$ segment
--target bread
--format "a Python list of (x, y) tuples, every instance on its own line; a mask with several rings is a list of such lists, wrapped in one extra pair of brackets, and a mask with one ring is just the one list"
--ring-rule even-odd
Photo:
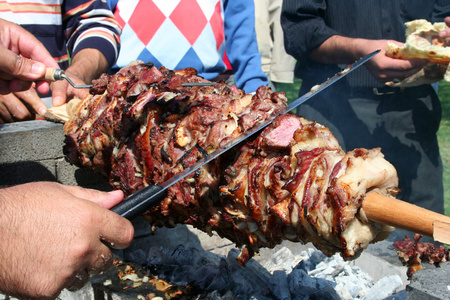
[(442, 22), (432, 24), (426, 20), (420, 19), (405, 23), (406, 27), (406, 42), (401, 47), (389, 41), (386, 50), (386, 56), (397, 59), (424, 59), (430, 62), (424, 68), (417, 73), (399, 82), (389, 82), (385, 84), (394, 87), (408, 87), (437, 82), (443, 80), (450, 81), (450, 72), (449, 68), (450, 58), (450, 47), (446, 47), (444, 39), (439, 36), (439, 32), (447, 28), (446, 24)]

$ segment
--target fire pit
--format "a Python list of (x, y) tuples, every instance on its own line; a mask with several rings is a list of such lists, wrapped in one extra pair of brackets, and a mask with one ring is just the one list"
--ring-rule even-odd
[[(131, 247), (120, 254), (124, 261), (137, 263), (140, 270), (147, 269), (146, 276), (155, 276), (177, 286), (189, 287), (191, 298), (206, 299), (297, 299), (306, 297), (320, 299), (353, 299), (366, 297), (366, 299), (382, 299), (393, 294), (403, 293), (406, 285), (406, 269), (396, 260), (394, 265), (376, 255), (364, 252), (356, 261), (346, 262), (338, 255), (328, 258), (310, 244), (304, 245), (286, 242), (274, 249), (265, 249), (244, 267), (238, 264), (236, 259), (238, 252), (228, 241), (215, 236), (210, 236), (189, 226), (180, 225), (173, 229), (158, 228), (155, 235), (146, 234), (144, 222), (137, 221), (136, 226), (141, 228), (137, 234), (137, 238)], [(97, 293), (101, 291), (107, 297), (113, 296), (122, 299), (133, 299), (128, 295), (133, 290), (133, 296), (136, 292), (144, 297), (149, 294), (158, 295), (151, 284), (143, 285), (133, 288), (134, 282), (130, 280), (119, 282), (116, 269), (93, 279), (92, 283)], [(110, 285), (112, 276), (120, 284)], [(385, 291), (385, 297), (379, 298), (381, 291)], [(362, 268), (368, 268), (370, 274)], [(389, 247), (387, 242), (383, 247)]]
[[(76, 293), (63, 292), (59, 299), (97, 299), (109, 297), (116, 299), (133, 299), (157, 296), (164, 297), (166, 292), (157, 290), (151, 282), (152, 278), (160, 279), (178, 288), (173, 296), (181, 299), (184, 292), (186, 299), (192, 299), (194, 295), (206, 299), (279, 299), (295, 299), (313, 295), (319, 299), (383, 299), (395, 295), (395, 299), (441, 299), (449, 296), (449, 263), (441, 264), (441, 268), (425, 265), (425, 269), (415, 273), (410, 282), (406, 278), (406, 267), (402, 266), (392, 246), (392, 241), (384, 241), (371, 246), (355, 261), (345, 262), (338, 256), (327, 258), (311, 245), (285, 242), (273, 249), (264, 249), (243, 268), (235, 260), (237, 253), (232, 243), (215, 236), (210, 236), (189, 226), (180, 225), (172, 229), (160, 228), (153, 234), (148, 223), (138, 218), (135, 222), (137, 230), (135, 239), (130, 248), (116, 253), (118, 260), (117, 267), (106, 273), (92, 278), (91, 284)], [(0, 125), (0, 185), (7, 185), (39, 180), (54, 180), (67, 184), (74, 184), (105, 190), (110, 188), (102, 176), (71, 166), (65, 162), (62, 152), (63, 131), (62, 125), (44, 121), (32, 121), (4, 125)], [(133, 280), (119, 280), (118, 271), (128, 265), (139, 271)], [(145, 282), (135, 284), (146, 277)]]

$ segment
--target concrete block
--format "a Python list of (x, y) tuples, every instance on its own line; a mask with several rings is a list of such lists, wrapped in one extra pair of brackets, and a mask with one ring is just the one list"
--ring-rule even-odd
[(10, 163), (26, 161), (38, 161), (42, 160), (62, 158), (63, 154), (62, 150), (64, 138), (63, 125), (41, 120), (31, 121), (4, 124), (0, 124), (0, 163)]
[(414, 273), (411, 278), (410, 283), (406, 288), (406, 296), (408, 300), (425, 300), (446, 299), (450, 299), (450, 261), (445, 263), (441, 263), (439, 268), (431, 267), (433, 268), (425, 268)]
[(105, 191), (109, 191), (112, 189), (107, 180), (103, 175), (87, 170), (79, 168), (68, 163), (64, 158), (59, 158), (61, 159), (56, 160), (56, 168), (57, 178), (58, 182), (69, 185), (76, 185), (81, 186), (87, 188), (91, 188), (100, 190)]
[(65, 159), (63, 152), (64, 138), (63, 125), (43, 120), (37, 120), (0, 125), (0, 185), (11, 185), (35, 181), (57, 181), (64, 184), (71, 185), (75, 185), (107, 191), (111, 189), (105, 177), (100, 174), (85, 170), (69, 164)]

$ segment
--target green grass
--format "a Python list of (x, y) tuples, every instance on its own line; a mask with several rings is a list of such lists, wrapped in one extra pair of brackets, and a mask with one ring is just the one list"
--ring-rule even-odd
[[(438, 133), (438, 137), (443, 164), (444, 173), (443, 175), (444, 189), (445, 193), (444, 206), (446, 215), (450, 216), (450, 83), (442, 81), (439, 85), (439, 89), (438, 91), (442, 106), (443, 114), (442, 119)], [(277, 91), (285, 92), (287, 97), (291, 101), (298, 98), (298, 91), (302, 80), (296, 79), (293, 84), (277, 84)]]
[(444, 188), (445, 193), (444, 196), (444, 206), (446, 215), (450, 216), (450, 83), (442, 81), (439, 85), (438, 92), (442, 107), (443, 113), (442, 119), (438, 133), (438, 137), (443, 164), (443, 168), (444, 170), (443, 174)]

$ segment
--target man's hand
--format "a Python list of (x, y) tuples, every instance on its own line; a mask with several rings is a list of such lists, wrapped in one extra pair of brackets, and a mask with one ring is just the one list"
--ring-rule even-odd
[(0, 124), (35, 119), (35, 112), (43, 116), (47, 110), (45, 103), (41, 99), (34, 88), (31, 87), (27, 90), (19, 92), (6, 94), (7, 95), (0, 95)]
[[(0, 58), (0, 94), (7, 95), (0, 98), (0, 123), (12, 122), (22, 120), (33, 119), (35, 112), (43, 116), (47, 109), (45, 105), (32, 86), (32, 82), (36, 81), (36, 90), (43, 95), (49, 92), (50, 88), (49, 82), (38, 80), (44, 76), (46, 67), (60, 68), (42, 44), (31, 34), (16, 24), (0, 19)], [(83, 49), (73, 57), (71, 65), (64, 73), (76, 84), (88, 84), (108, 69), (108, 65), (106, 59), (102, 53), (95, 49)], [(82, 98), (88, 93), (88, 89), (75, 89), (67, 81), (63, 80), (51, 84), (53, 106), (60, 106), (75, 97)]]
[[(86, 88), (82, 89), (78, 89), (73, 87), (65, 80), (59, 80), (61, 81), (56, 81), (51, 84), (52, 96), (52, 100), (53, 106), (59, 106), (64, 104), (74, 98), (82, 99), (89, 93), (89, 89)], [(90, 84), (90, 82), (86, 82), (81, 79), (75, 74), (71, 72), (69, 68), (65, 73), (71, 80), (73, 82), (77, 85), (83, 85)]]
[[(28, 89), (31, 85), (31, 81), (37, 81), (37, 87), (40, 93), (46, 93), (50, 90), (48, 82), (37, 80), (44, 77), (46, 67), (59, 67), (43, 45), (30, 33), (16, 24), (0, 19), (0, 57), (3, 57), (0, 61), (0, 93), (6, 93)], [(27, 82), (20, 82), (20, 80), (25, 81)]]
[[(75, 83), (81, 85), (90, 84), (92, 80), (100, 77), (100, 75), (108, 70), (108, 64), (104, 55), (96, 49), (83, 49), (74, 56), (70, 67), (64, 73)], [(52, 83), (52, 101), (54, 106), (59, 106), (65, 103), (75, 97), (82, 99), (89, 91), (88, 89), (74, 89), (68, 82), (64, 80)]]
[(30, 86), (36, 81), (36, 87), (39, 92), (44, 94), (49, 92), (49, 83), (41, 80), (45, 75), (46, 67), (53, 67), (58, 68), (58, 64), (54, 60), (45, 48), (33, 35), (16, 24), (0, 19), (0, 62), (0, 123), (13, 122), (13, 121), (31, 119), (35, 112), (43, 115), (47, 109), (44, 103), (38, 96), (35, 89)]
[[(358, 59), (379, 49), (382, 51), (368, 61), (365, 65), (377, 81), (382, 82), (386, 82), (398, 80), (402, 80), (416, 73), (428, 63), (424, 60), (405, 60), (393, 59), (385, 55), (385, 51), (388, 40), (375, 40), (356, 38), (350, 38), (336, 35), (331, 37), (311, 52), (311, 58), (321, 63), (338, 64), (349, 64), (353, 63)], [(403, 45), (400, 42), (390, 41), (399, 45)]]
[(119, 249), (127, 247), (132, 241), (134, 230), (130, 222), (109, 210), (123, 199), (123, 192), (117, 191), (108, 193), (50, 182), (38, 182), (0, 189), (0, 236), (0, 291), (18, 297), (56, 297), (64, 287), (73, 290), (82, 287), (92, 273), (98, 273), (106, 270), (113, 264), (113, 256), (108, 246)]
[[(427, 64), (427, 60), (419, 59), (408, 60), (394, 59), (386, 56), (385, 51), (388, 40), (366, 40), (364, 51), (370, 53), (376, 49), (381, 49), (381, 52), (366, 63), (366, 66), (376, 80), (383, 83), (393, 81), (400, 81), (418, 72)], [(400, 46), (404, 44), (396, 41), (389, 41)]]
[[(450, 47), (450, 28), (448, 29), (444, 30), (439, 33), (439, 36), (445, 39), (446, 45), (448, 47)], [(444, 20), (448, 28), (449, 27), (450, 27), (450, 16), (448, 17), (446, 17), (445, 20)]]

